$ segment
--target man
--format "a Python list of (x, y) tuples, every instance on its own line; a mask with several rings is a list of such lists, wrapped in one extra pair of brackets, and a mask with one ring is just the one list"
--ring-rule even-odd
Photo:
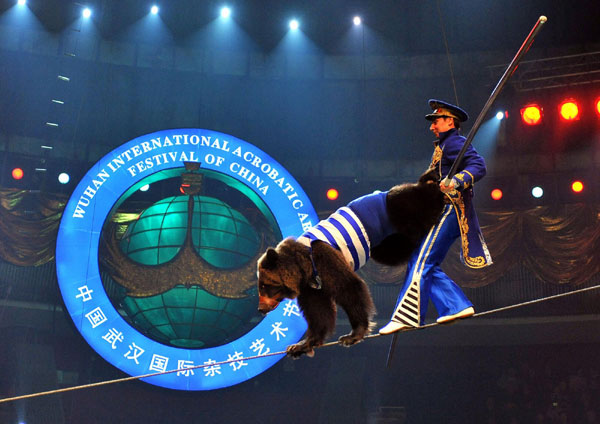
[(461, 236), (462, 247), (461, 258), (466, 265), (473, 268), (482, 268), (492, 263), (487, 247), (483, 238), (472, 202), (474, 183), (486, 175), (486, 168), (484, 160), (472, 146), (468, 147), (456, 173), (450, 181), (444, 181), (465, 141), (458, 131), (460, 124), (468, 119), (467, 113), (457, 106), (438, 100), (431, 99), (429, 104), (433, 112), (424, 117), (431, 122), (430, 129), (438, 139), (434, 143), (435, 148), (430, 167), (437, 169), (442, 180), (439, 187), (446, 195), (446, 205), (438, 221), (409, 260), (405, 280), (391, 320), (386, 326), (379, 330), (379, 334), (389, 334), (423, 324), (429, 300), (431, 299), (438, 313), (437, 323), (445, 323), (457, 319), (471, 317), (474, 313), (473, 304), (469, 301), (457, 284), (444, 273), (440, 266), (454, 241)]

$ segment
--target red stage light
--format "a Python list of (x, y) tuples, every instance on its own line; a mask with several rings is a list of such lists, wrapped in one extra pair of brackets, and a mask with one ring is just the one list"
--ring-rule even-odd
[(595, 103), (595, 107), (596, 111), (598, 114), (599, 116), (600, 114), (600, 98), (598, 98)]
[(523, 122), (528, 125), (536, 125), (541, 122), (542, 114), (542, 110), (539, 106), (534, 104), (530, 104), (521, 109), (520, 111)]
[(338, 190), (334, 188), (330, 188), (329, 190), (328, 188), (326, 195), (329, 200), (335, 200), (339, 197), (339, 193)]
[(24, 171), (20, 168), (14, 168), (12, 171), (12, 175), (13, 179), (18, 180), (22, 179), (24, 175)]
[(572, 98), (561, 103), (559, 107), (560, 116), (565, 120), (570, 121), (577, 119), (579, 116), (579, 109), (577, 104)]
[(496, 188), (491, 191), (491, 195), (492, 199), (496, 200), (500, 200), (503, 196), (503, 193), (501, 189)]
[(583, 191), (584, 187), (583, 183), (580, 181), (574, 181), (571, 186), (572, 191), (576, 193), (579, 193)]
[(191, 187), (191, 185), (187, 183), (183, 183), (180, 185), (180, 189), (179, 189), (182, 194), (186, 194), (186, 190)]

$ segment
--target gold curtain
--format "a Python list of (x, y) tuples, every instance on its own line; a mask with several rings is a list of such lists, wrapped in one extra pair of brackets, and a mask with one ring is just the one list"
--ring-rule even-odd
[(5, 189), (0, 189), (0, 258), (7, 262), (21, 266), (39, 266), (54, 259), (56, 238), (62, 212), (66, 203), (64, 196), (25, 190)]
[[(459, 243), (454, 244), (443, 265), (446, 272), (463, 287), (474, 288), (492, 284), (517, 265), (523, 265), (533, 273), (539, 280), (547, 283), (579, 285), (596, 278), (600, 271), (600, 209), (599, 205), (573, 204), (554, 207), (537, 207), (525, 210), (480, 212), (479, 216), (482, 223), (482, 230), (494, 262), (491, 266), (476, 270), (465, 267), (459, 260)], [(0, 259), (19, 266), (38, 266), (54, 259), (56, 236), (66, 198), (62, 195), (11, 189), (0, 189)], [(370, 260), (367, 265), (359, 271), (368, 282), (374, 284), (402, 284), (405, 267), (384, 267)], [(118, 220), (131, 219), (129, 215)]]
[[(600, 271), (600, 207), (584, 204), (574, 204), (557, 207), (537, 207), (525, 210), (480, 212), (479, 216), (483, 225), (482, 230), (494, 262), (491, 266), (480, 269), (471, 269), (462, 264), (459, 258), (459, 243), (454, 244), (442, 266), (449, 276), (463, 287), (475, 288), (488, 285), (495, 282), (517, 265), (523, 265), (533, 273), (537, 279), (546, 283), (580, 285), (599, 275)], [(405, 267), (390, 268), (378, 265), (371, 261), (360, 272), (370, 283), (381, 284), (403, 284)]]

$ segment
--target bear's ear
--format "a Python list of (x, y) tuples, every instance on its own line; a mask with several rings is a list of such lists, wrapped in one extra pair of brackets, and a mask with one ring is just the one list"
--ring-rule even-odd
[(437, 169), (438, 168), (429, 168), (425, 173), (420, 176), (418, 183), (423, 184), (431, 182), (431, 183), (436, 182), (436, 183), (440, 181), (439, 173)]
[(278, 254), (275, 249), (269, 247), (266, 252), (262, 261), (261, 266), (266, 269), (271, 269), (275, 268), (276, 264), (277, 264)]

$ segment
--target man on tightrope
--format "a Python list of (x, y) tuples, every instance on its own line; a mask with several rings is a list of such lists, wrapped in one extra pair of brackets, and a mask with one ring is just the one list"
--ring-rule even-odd
[[(473, 204), (473, 184), (485, 176), (486, 168), (484, 160), (470, 144), (462, 159), (457, 172), (452, 179), (440, 182), (440, 189), (446, 194), (446, 204), (437, 224), (433, 227), (409, 260), (404, 283), (400, 293), (390, 322), (378, 331), (383, 335), (417, 327), (423, 324), (430, 297), (438, 313), (437, 323), (446, 323), (458, 319), (470, 317), (474, 314), (473, 305), (464, 294), (458, 285), (443, 272), (440, 266), (454, 241), (460, 237), (462, 245), (461, 258), (466, 265), (472, 268), (480, 268), (490, 265), (492, 261), (481, 232)], [(431, 122), (430, 129), (436, 137), (430, 169), (438, 169), (440, 179), (447, 176), (465, 141), (465, 137), (459, 134), (460, 123), (468, 119), (467, 113), (457, 106), (438, 100), (431, 99), (429, 104), (433, 112), (424, 117)]]

